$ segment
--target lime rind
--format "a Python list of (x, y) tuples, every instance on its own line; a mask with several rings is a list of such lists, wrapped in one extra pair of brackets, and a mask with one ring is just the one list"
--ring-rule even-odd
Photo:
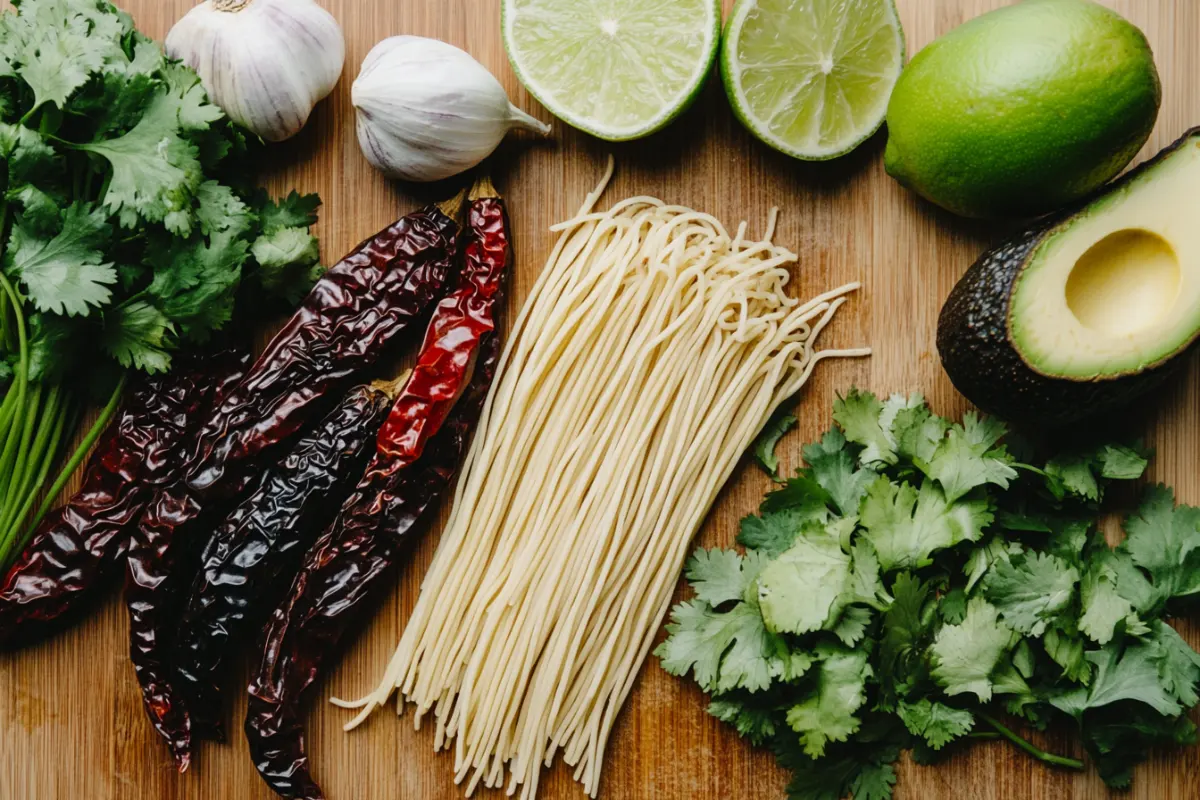
[[(833, 37), (802, 22), (773, 20), (767, 53), (758, 52), (753, 60), (738, 54), (746, 24), (753, 12), (770, 5), (772, 0), (737, 0), (726, 26), (721, 49), (721, 73), (727, 96), (738, 120), (761, 141), (791, 157), (811, 161), (831, 160), (851, 152), (877, 132), (885, 121), (889, 97), (904, 65), (906, 46), (903, 32), (893, 0), (850, 0), (850, 4), (872, 13), (850, 13), (846, 0), (825, 0), (825, 4), (841, 7)], [(772, 113), (760, 114), (753, 106), (770, 103)], [(799, 80), (773, 80), (772, 76), (790, 73)], [(836, 94), (829, 91), (828, 75), (836, 77)], [(837, 103), (828, 114), (830, 95)], [(809, 22), (817, 16), (809, 7)]]
[[(574, 127), (607, 141), (623, 141), (641, 138), (664, 128), (694, 103), (713, 67), (719, 48), (721, 29), (720, 0), (609, 0), (604, 3), (573, 0), (502, 0), (501, 17), (505, 47), (515, 74), (532, 95), (555, 116)], [(629, 36), (654, 42), (654, 47), (634, 48)], [(530, 49), (524, 42), (534, 40), (539, 46)], [(599, 16), (603, 4), (605, 17)]]

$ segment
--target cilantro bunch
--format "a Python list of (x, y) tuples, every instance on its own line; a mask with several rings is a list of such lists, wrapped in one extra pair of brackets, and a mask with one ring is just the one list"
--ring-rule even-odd
[(0, 15), (0, 321), (0, 568), (4, 567), (42, 511), (29, 515), (64, 442), (72, 441), (87, 402), (98, 399), (105, 409), (48, 493), (54, 495), (112, 416), (129, 370), (160, 373), (170, 368), (174, 350), (202, 345), (246, 308), (259, 312), (270, 297), (294, 303), (308, 290), (318, 269), (318, 243), (309, 232), (320, 200), (295, 194), (278, 204), (251, 187), (254, 142), (210, 103), (194, 71), (166, 59), (160, 47), (134, 29), (131, 19), (104, 0), (16, 0), (17, 12)]
[[(787, 790), (795, 800), (886, 800), (896, 779), (893, 763), (907, 749), (918, 763), (934, 763), (956, 744), (972, 738), (1005, 738), (1035, 758), (1055, 766), (1082, 770), (1082, 760), (1045, 752), (1017, 732), (1054, 726), (1071, 728), (1109, 786), (1129, 786), (1133, 767), (1151, 748), (1195, 743), (1197, 730), (1185, 714), (1199, 702), (1200, 657), (1165, 620), (1180, 604), (1200, 594), (1200, 509), (1176, 506), (1170, 489), (1152, 486), (1124, 524), (1124, 543), (1111, 549), (1096, 526), (1100, 503), (1111, 481), (1140, 478), (1148, 462), (1137, 450), (1113, 444), (1059, 455), (1037, 466), (1019, 461), (1010, 449), (1029, 449), (1005, 435), (1003, 424), (968, 414), (959, 425), (933, 415), (919, 396), (880, 399), (854, 390), (834, 405), (835, 429), (804, 449), (805, 468), (764, 499), (759, 515), (743, 519), (738, 541), (746, 551), (698, 549), (685, 569), (696, 598), (674, 607), (666, 641), (655, 651), (668, 673), (692, 677), (712, 699), (708, 710), (757, 745), (770, 746), (794, 776)], [(773, 446), (789, 425), (783, 420), (769, 427), (755, 453), (774, 474)]]

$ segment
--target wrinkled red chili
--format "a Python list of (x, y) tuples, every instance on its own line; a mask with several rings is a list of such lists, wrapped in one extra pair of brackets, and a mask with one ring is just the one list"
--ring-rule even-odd
[[(288, 799), (319, 800), (325, 796), (310, 774), (299, 704), (306, 689), (318, 678), (329, 654), (337, 649), (347, 628), (361, 616), (361, 606), (387, 585), (386, 578), (415, 541), (420, 520), (450, 482), (459, 465), (493, 377), (499, 354), (499, 338), (495, 333), (494, 312), (511, 253), (503, 203), (491, 196), (473, 199), (464, 236), (467, 259), (454, 294), (439, 306), (417, 363), (427, 365), (426, 378), (413, 377), (401, 393), (375, 455), (355, 493), (345, 502), (337, 519), (306, 556), (301, 571), (265, 631), (262, 660), (252, 677), (245, 729), (256, 768), (275, 792)], [(453, 378), (433, 372), (432, 364), (445, 365)]]
[(224, 521), (207, 545), (181, 624), (176, 645), (176, 666), (180, 688), (193, 717), (195, 735), (221, 738), (221, 701), (219, 681), (223, 662), (253, 625), (262, 623), (287, 589), (306, 550), (332, 520), (338, 507), (330, 498), (343, 498), (351, 491), (373, 453), (375, 437), (401, 385), (379, 382), (353, 388), (346, 398), (265, 475), (261, 483)]
[(391, 459), (392, 468), (402, 468), (419, 458), (430, 435), (439, 429), (464, 386), (482, 338), (495, 330), (494, 306), (510, 256), (504, 205), (488, 183), (475, 189), (483, 196), (471, 198), (464, 238), (464, 266), (454, 292), (439, 302), (409, 382), (395, 404), (378, 437), (379, 452)]
[(121, 566), (133, 528), (156, 487), (179, 477), (183, 446), (214, 402), (213, 389), (219, 394), (244, 375), (251, 359), (248, 349), (228, 350), (201, 357), (195, 353), (176, 357), (176, 367), (170, 374), (137, 378), (116, 421), (105, 432), (85, 467), (81, 489), (64, 506), (51, 512), (39, 526), (26, 549), (0, 582), (0, 647), (18, 646), (42, 638), (68, 622)]
[(414, 321), (424, 317), (451, 277), (457, 253), (458, 224), (438, 207), (432, 206), (408, 215), (363, 244), (324, 275), (304, 303), (206, 425), (188, 479), (191, 490), (201, 492), (219, 491), (224, 472), (288, 438), (311, 419), (322, 398), (364, 369), (373, 365), (391, 342), (404, 333)]
[(215, 525), (228, 507), (263, 473), (260, 456), (271, 447), (283, 443), (328, 406), (327, 400), (353, 375), (376, 362), (390, 343), (426, 314), (453, 271), (457, 250), (458, 224), (438, 207), (432, 206), (409, 215), (367, 241), (323, 275), (305, 301), (247, 373), (206, 420), (186, 468), (186, 478), (160, 491), (147, 509), (131, 542), (125, 598), (130, 617), (130, 652), (148, 716), (156, 731), (167, 741), (181, 772), (190, 764), (192, 725), (188, 709), (175, 684), (170, 643), (204, 543), (206, 522)]

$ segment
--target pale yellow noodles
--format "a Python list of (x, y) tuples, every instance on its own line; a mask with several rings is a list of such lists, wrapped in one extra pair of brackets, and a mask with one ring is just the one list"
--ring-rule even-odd
[(333, 702), (362, 710), (346, 727), (353, 728), (398, 689), (398, 708), (414, 703), (417, 723), (433, 710), (436, 748), (455, 746), (456, 779), (470, 792), (482, 784), (533, 798), (541, 770), (560, 748), (589, 795), (596, 795), (606, 740), (663, 618), (693, 537), (720, 489), (775, 408), (804, 385), (817, 362), (826, 357), (867, 355), (867, 350), (814, 351), (813, 342), (857, 284), (849, 284), (803, 303), (785, 293), (793, 254), (773, 244), (774, 211), (765, 241), (747, 241), (743, 224), (732, 239), (716, 218), (644, 196), (623, 201), (605, 213), (592, 210), (611, 174), (610, 170), (576, 217), (555, 227), (562, 235), (515, 325), (456, 490), (454, 507), (407, 628), (377, 690), (356, 703)]

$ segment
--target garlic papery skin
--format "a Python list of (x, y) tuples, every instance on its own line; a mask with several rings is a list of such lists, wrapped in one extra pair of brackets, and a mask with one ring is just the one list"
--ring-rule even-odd
[(548, 135), (550, 127), (513, 106), (500, 83), (486, 68), (463, 50), (438, 40), (412, 36), (397, 36), (382, 41), (368, 54), (352, 89), (352, 101), (357, 113), (357, 131), (361, 149), (369, 162), (389, 177), (426, 183), (447, 178), (472, 168), (489, 156), (509, 131), (518, 128)]
[(179, 59), (197, 71), (209, 96), (235, 122), (268, 141), (277, 142), (291, 138), (305, 126), (315, 105), (331, 93), (342, 73), (345, 60), (345, 40), (341, 27), (331, 14), (312, 0), (207, 0), (189, 11), (173, 28), (166, 39), (166, 52), (173, 58)]

